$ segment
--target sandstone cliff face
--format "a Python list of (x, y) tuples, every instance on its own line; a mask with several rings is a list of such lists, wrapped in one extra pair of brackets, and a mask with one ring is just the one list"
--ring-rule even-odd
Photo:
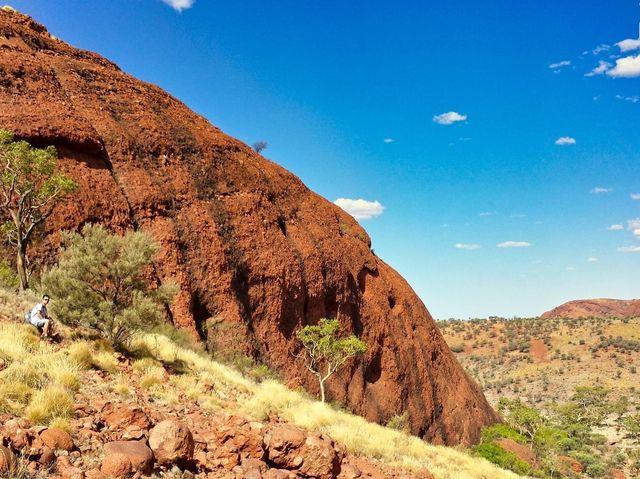
[(541, 318), (557, 318), (555, 317), (568, 318), (607, 317), (617, 318), (622, 317), (640, 317), (640, 300), (595, 299), (590, 299), (586, 300), (577, 300), (568, 302), (542, 314)]
[(299, 352), (294, 331), (323, 317), (338, 317), (345, 331), (357, 333), (368, 345), (367, 356), (328, 382), (328, 395), (371, 420), (383, 422), (408, 410), (412, 432), (439, 444), (471, 443), (479, 439), (479, 428), (498, 419), (478, 387), (463, 371), (448, 348), (424, 305), (403, 278), (371, 252), (369, 236), (351, 216), (306, 188), (298, 178), (222, 132), (156, 86), (146, 84), (122, 72), (116, 65), (93, 53), (79, 50), (51, 37), (43, 27), (24, 15), (0, 11), (0, 126), (37, 145), (56, 145), (61, 163), (82, 186), (73, 200), (59, 207), (46, 226), (42, 241), (31, 252), (41, 258), (52, 258), (59, 243), (59, 230), (80, 228), (86, 222), (101, 223), (118, 232), (137, 227), (150, 232), (164, 248), (156, 267), (158, 278), (176, 280), (182, 287), (170, 310), (175, 324), (200, 334), (216, 349), (234, 348), (259, 358), (291, 381), (317, 392), (317, 384), (293, 355)]

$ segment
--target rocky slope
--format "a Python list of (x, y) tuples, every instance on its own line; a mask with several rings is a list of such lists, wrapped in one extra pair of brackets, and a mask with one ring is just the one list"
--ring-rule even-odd
[(156, 86), (144, 83), (122, 72), (115, 64), (93, 53), (74, 48), (52, 37), (43, 26), (20, 14), (0, 10), (0, 126), (37, 145), (55, 144), (62, 164), (81, 187), (74, 199), (56, 210), (32, 255), (41, 258), (54, 258), (62, 229), (77, 229), (86, 222), (99, 222), (118, 232), (137, 227), (150, 232), (164, 249), (157, 265), (157, 278), (178, 281), (181, 291), (170, 308), (174, 323), (201, 335), (214, 350), (252, 355), (278, 371), (291, 382), (317, 391), (316, 380), (292, 359), (299, 349), (294, 333), (296, 328), (324, 317), (338, 317), (346, 332), (355, 332), (369, 345), (366, 357), (330, 381), (328, 395), (369, 419), (381, 422), (408, 411), (412, 432), (440, 444), (472, 443), (478, 439), (480, 427), (498, 419), (474, 381), (464, 372), (450, 352), (426, 308), (401, 276), (371, 252), (369, 236), (352, 217), (306, 188), (298, 178), (222, 132)]
[(542, 318), (553, 318), (557, 317), (564, 318), (583, 318), (592, 317), (609, 318), (632, 317), (640, 317), (640, 300), (595, 299), (589, 299), (587, 300), (576, 300), (565, 303), (541, 315)]

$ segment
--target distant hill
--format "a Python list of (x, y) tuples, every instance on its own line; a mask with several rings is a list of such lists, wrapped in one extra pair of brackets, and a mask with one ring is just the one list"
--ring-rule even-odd
[(640, 299), (629, 300), (607, 299), (588, 299), (586, 300), (576, 300), (565, 303), (541, 315), (542, 318), (573, 318), (598, 317), (618, 318), (623, 317), (640, 317)]

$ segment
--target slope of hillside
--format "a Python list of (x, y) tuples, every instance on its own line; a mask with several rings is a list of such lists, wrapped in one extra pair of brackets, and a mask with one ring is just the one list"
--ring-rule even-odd
[(640, 300), (595, 299), (589, 299), (587, 300), (577, 300), (568, 302), (542, 314), (541, 318), (605, 318), (640, 317)]
[(346, 332), (354, 332), (369, 345), (365, 359), (337, 375), (327, 394), (368, 419), (382, 423), (407, 412), (412, 432), (431, 441), (447, 444), (476, 443), (482, 426), (498, 420), (479, 388), (455, 361), (429, 313), (405, 279), (372, 253), (369, 236), (349, 214), (307, 189), (297, 177), (222, 132), (156, 86), (142, 82), (121, 71), (115, 64), (93, 53), (76, 49), (52, 37), (43, 26), (18, 13), (0, 11), (0, 126), (37, 145), (56, 145), (62, 165), (81, 186), (71, 201), (59, 207), (47, 223), (43, 238), (31, 251), (33, 260), (54, 261), (62, 229), (76, 230), (87, 222), (98, 222), (117, 232), (137, 228), (150, 232), (164, 249), (156, 270), (160, 278), (176, 281), (181, 290), (171, 307), (174, 323), (200, 335), (216, 352), (249, 355), (264, 362), (288, 379), (316, 392), (318, 386), (312, 376), (290, 360), (300, 350), (293, 331), (323, 317), (338, 317)]
[[(430, 445), (411, 435), (374, 424), (316, 401), (273, 380), (258, 382), (230, 367), (213, 361), (203, 352), (187, 348), (163, 335), (154, 334), (138, 337), (131, 349), (132, 356), (114, 353), (103, 342), (79, 338), (72, 342), (66, 334), (80, 335), (78, 331), (65, 331), (63, 342), (57, 346), (39, 341), (32, 327), (19, 324), (9, 311), (22, 311), (28, 304), (0, 289), (0, 441), (9, 448), (0, 452), (21, 468), (11, 477), (37, 477), (88, 478), (125, 477), (137, 471), (157, 477), (241, 478), (358, 478), (409, 477), (445, 479), (487, 478), (506, 479), (518, 476), (497, 468), (482, 459), (470, 457), (460, 450)], [(7, 474), (0, 459), (0, 476)]]

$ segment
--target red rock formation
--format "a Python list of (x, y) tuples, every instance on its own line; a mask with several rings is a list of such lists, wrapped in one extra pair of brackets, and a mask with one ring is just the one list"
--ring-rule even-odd
[(570, 318), (605, 317), (640, 317), (640, 300), (593, 299), (587, 300), (576, 300), (565, 303), (541, 315), (542, 318)]
[(401, 276), (371, 252), (369, 236), (351, 216), (308, 189), (297, 177), (225, 134), (159, 88), (133, 78), (101, 56), (74, 48), (50, 36), (45, 28), (22, 14), (0, 12), (0, 126), (37, 145), (56, 145), (61, 163), (82, 186), (73, 200), (58, 208), (47, 224), (43, 240), (31, 253), (42, 258), (54, 257), (61, 229), (77, 230), (86, 222), (99, 222), (118, 232), (137, 227), (150, 232), (164, 248), (157, 264), (157, 277), (178, 281), (181, 289), (171, 308), (175, 324), (206, 336), (212, 348), (232, 348), (257, 357), (282, 373), (289, 380), (317, 391), (316, 381), (293, 357), (300, 350), (294, 335), (295, 329), (324, 317), (338, 317), (346, 332), (356, 332), (368, 345), (367, 356), (330, 380), (328, 395), (347, 404), (354, 412), (381, 423), (408, 410), (412, 432), (440, 444), (472, 443), (478, 440), (480, 427), (498, 419), (476, 384), (465, 374), (449, 350), (425, 306)]

